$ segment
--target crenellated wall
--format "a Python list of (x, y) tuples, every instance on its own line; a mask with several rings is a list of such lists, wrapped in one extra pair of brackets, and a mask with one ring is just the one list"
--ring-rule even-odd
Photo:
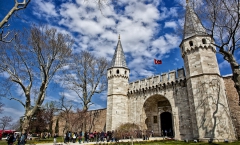
[(160, 75), (158, 75), (143, 79), (144, 80), (138, 80), (129, 84), (129, 91), (127, 91), (131, 94), (136, 92), (150, 89), (155, 88), (160, 86), (164, 86), (178, 82), (185, 79), (185, 75), (184, 68), (181, 68), (176, 71), (174, 70), (167, 73), (163, 73)]

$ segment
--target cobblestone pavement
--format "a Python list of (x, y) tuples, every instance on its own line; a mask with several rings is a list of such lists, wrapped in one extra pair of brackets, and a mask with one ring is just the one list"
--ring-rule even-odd
[[(79, 144), (78, 142), (73, 143), (71, 142), (67, 144), (66, 144), (62, 142), (59, 142), (55, 144), (56, 145), (91, 145), (103, 143), (103, 142), (96, 142), (98, 143), (94, 142), (83, 143)], [(164, 138), (162, 137), (150, 137), (149, 140), (164, 140)], [(119, 140), (119, 142), (131, 142), (132, 140), (130, 139), (121, 139), (123, 140)], [(39, 145), (54, 145), (53, 143), (42, 143), (40, 144), (36, 144)], [(136, 138), (138, 139), (133, 139), (134, 142), (135, 141), (147, 141), (140, 138)], [(107, 143), (106, 140), (104, 143)], [(27, 145), (31, 145), (33, 144), (29, 144)], [(110, 141), (109, 144), (111, 143)]]

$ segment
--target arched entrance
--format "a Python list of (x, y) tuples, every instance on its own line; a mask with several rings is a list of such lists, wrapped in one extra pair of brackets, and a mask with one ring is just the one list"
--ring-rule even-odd
[(172, 114), (168, 112), (164, 112), (160, 114), (161, 125), (162, 133), (164, 136), (173, 136), (173, 127), (172, 118)]
[(165, 130), (167, 131), (167, 136), (173, 136), (174, 129), (173, 122), (172, 113), (172, 109), (169, 101), (164, 96), (158, 95), (153, 95), (146, 100), (143, 106), (143, 115), (142, 113), (144, 124), (142, 129), (154, 132), (154, 136), (160, 136), (164, 135), (162, 131)]

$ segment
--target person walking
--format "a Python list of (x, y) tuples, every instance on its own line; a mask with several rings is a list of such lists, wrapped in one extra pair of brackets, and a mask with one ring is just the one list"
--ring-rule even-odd
[(68, 142), (70, 141), (70, 137), (69, 136), (70, 132), (67, 132), (65, 138), (65, 140), (67, 145), (71, 143)]
[(8, 145), (13, 145), (14, 139), (14, 135), (11, 133), (7, 139)]
[(76, 135), (74, 131), (72, 138), (73, 138), (72, 141), (74, 144), (76, 141)]
[(22, 133), (20, 140), (20, 145), (25, 145), (27, 137), (26, 134), (27, 133), (23, 134)]
[(100, 135), (100, 138), (101, 142), (104, 142), (104, 139), (105, 133), (102, 131)]
[(20, 145), (20, 135), (18, 133), (15, 139), (17, 141), (17, 145)]
[(82, 131), (80, 131), (78, 136), (78, 140), (79, 144), (81, 144), (82, 138)]
[(57, 141), (57, 134), (55, 132), (54, 137), (54, 145), (56, 145)]

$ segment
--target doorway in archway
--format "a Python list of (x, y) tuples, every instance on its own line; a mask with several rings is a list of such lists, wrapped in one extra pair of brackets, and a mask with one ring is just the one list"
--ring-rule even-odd
[(172, 138), (173, 134), (173, 130), (172, 119), (172, 114), (168, 112), (165, 112), (161, 113), (160, 117), (161, 121), (161, 125), (162, 133), (164, 136), (171, 136)]

